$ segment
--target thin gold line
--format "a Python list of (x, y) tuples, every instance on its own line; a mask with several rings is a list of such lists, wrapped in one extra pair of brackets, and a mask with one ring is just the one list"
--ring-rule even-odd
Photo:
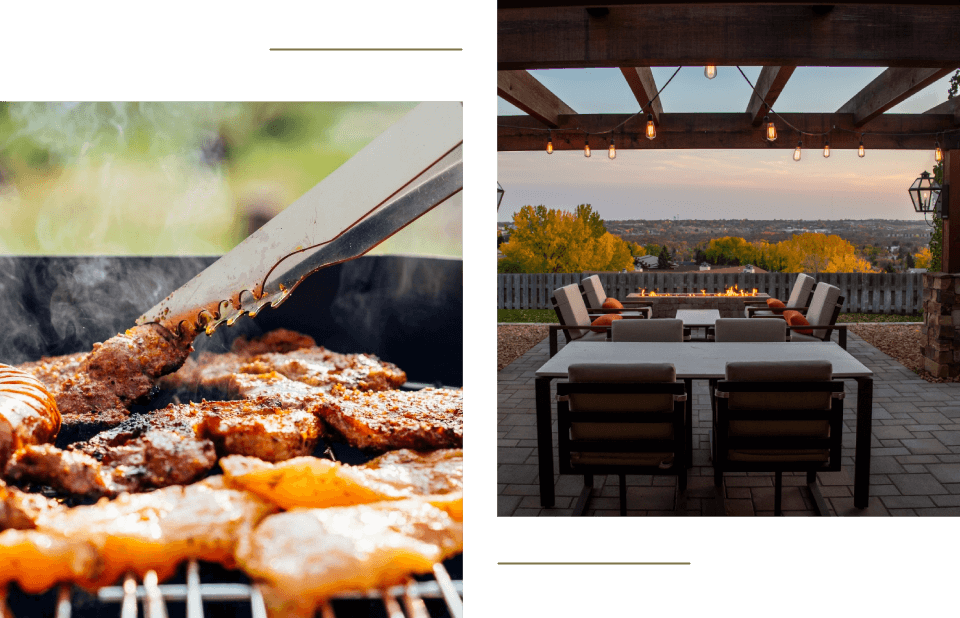
[(269, 51), (463, 51), (463, 48), (270, 48)]
[(498, 562), (497, 565), (690, 565), (690, 562)]

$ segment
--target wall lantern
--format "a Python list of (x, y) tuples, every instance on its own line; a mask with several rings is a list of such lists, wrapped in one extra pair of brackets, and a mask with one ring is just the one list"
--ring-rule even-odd
[(934, 213), (938, 215), (942, 218), (946, 218), (946, 213), (941, 206), (947, 203), (947, 186), (942, 187), (930, 176), (929, 172), (925, 171), (916, 179), (908, 190), (916, 212), (923, 213)]
[(504, 190), (498, 181), (497, 198), (497, 209), (499, 210), (500, 205), (504, 194)]

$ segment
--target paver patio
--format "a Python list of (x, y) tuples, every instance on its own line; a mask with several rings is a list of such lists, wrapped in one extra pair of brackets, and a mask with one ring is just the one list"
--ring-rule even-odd
[[(960, 515), (960, 384), (930, 384), (893, 359), (849, 332), (848, 351), (875, 373), (870, 500), (867, 510), (853, 508), (853, 488), (856, 381), (846, 380), (847, 397), (844, 402), (843, 470), (818, 474), (824, 497), (835, 515)], [(534, 372), (549, 359), (546, 339), (498, 373), (498, 516), (569, 516), (582, 486), (582, 476), (556, 475), (556, 507), (540, 508), (535, 427)], [(694, 382), (693, 425), (694, 439), (693, 468), (688, 471), (688, 491), (677, 497), (675, 476), (627, 476), (627, 515), (718, 515), (721, 503), (713, 482), (708, 436), (711, 420), (706, 380)], [(772, 473), (726, 473), (724, 506), (727, 515), (773, 515), (773, 477)], [(784, 515), (816, 515), (804, 474), (784, 474), (783, 505)], [(619, 515), (619, 491), (616, 477), (594, 476), (595, 490), (587, 515)], [(557, 424), (553, 423), (555, 460)]]

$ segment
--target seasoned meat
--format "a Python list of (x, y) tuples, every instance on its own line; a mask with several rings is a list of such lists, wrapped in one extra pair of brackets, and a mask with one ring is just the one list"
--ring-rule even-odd
[(0, 363), (0, 470), (5, 465), (14, 451), (24, 446), (49, 442), (55, 438), (60, 429), (61, 416), (53, 397), (40, 381), (25, 372)]
[(43, 512), (48, 510), (64, 508), (57, 502), (38, 494), (26, 493), (12, 487), (8, 487), (4, 482), (0, 480), (0, 529), (31, 529), (35, 527), (38, 516)]
[(0, 534), (0, 584), (5, 585), (10, 582), (17, 582), (23, 591), (32, 594), (43, 592), (58, 583), (84, 582), (96, 580), (102, 573), (103, 561), (93, 546), (82, 539), (39, 530), (6, 530)]
[(149, 570), (156, 570), (161, 580), (171, 575), (182, 560), (197, 559), (233, 566), (235, 549), (238, 539), (250, 535), (255, 525), (275, 508), (251, 494), (223, 487), (216, 476), (208, 480), (185, 486), (174, 486), (143, 494), (122, 494), (112, 501), (102, 500), (95, 504), (45, 513), (38, 518), (36, 529), (93, 545), (103, 560), (104, 570), (98, 576), (78, 582), (87, 585), (107, 585), (115, 582), (125, 572), (132, 571), (141, 577)]
[(192, 350), (192, 335), (178, 337), (159, 324), (146, 324), (134, 327), (100, 344), (94, 344), (92, 352), (45, 359), (20, 366), (23, 370), (31, 373), (45, 384), (54, 396), (65, 425), (96, 422), (115, 425), (128, 416), (128, 406), (150, 394), (160, 377), (177, 370), (184, 362)]
[(300, 509), (269, 516), (238, 547), (237, 562), (254, 579), (262, 581), (265, 600), (272, 616), (312, 616), (315, 609), (322, 601), (344, 591), (373, 590), (401, 583), (412, 574), (429, 573), (435, 563), (462, 550), (462, 524), (453, 520), (446, 512), (424, 501), (411, 499), (345, 507), (317, 509)]
[(48, 485), (60, 492), (81, 496), (98, 497), (108, 495), (115, 495), (122, 489), (114, 485), (109, 469), (105, 469), (97, 460), (82, 452), (65, 451), (50, 445), (28, 446), (16, 452), (8, 464), (6, 470), (6, 478), (15, 481), (34, 481)]
[(241, 335), (235, 339), (231, 347), (231, 351), (236, 354), (246, 356), (253, 356), (268, 353), (285, 353), (304, 348), (310, 348), (316, 346), (315, 340), (311, 337), (284, 328), (280, 328), (251, 339)]
[(428, 388), (418, 391), (360, 392), (337, 388), (332, 392), (334, 396), (323, 399), (317, 410), (327, 425), (341, 434), (346, 441), (357, 448), (373, 451), (384, 451), (402, 448), (425, 450), (462, 447), (462, 390)]
[(361, 466), (352, 466), (313, 457), (299, 457), (277, 464), (271, 464), (252, 457), (229, 456), (220, 460), (225, 481), (231, 486), (252, 492), (284, 509), (336, 507), (421, 496), (462, 492), (462, 450), (444, 450), (428, 453), (401, 450), (389, 453)]

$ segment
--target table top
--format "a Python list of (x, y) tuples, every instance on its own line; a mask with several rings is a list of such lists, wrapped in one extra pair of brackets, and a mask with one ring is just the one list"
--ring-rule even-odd
[(536, 372), (537, 377), (566, 378), (569, 365), (575, 363), (665, 362), (674, 364), (678, 378), (704, 379), (725, 377), (725, 366), (727, 362), (800, 360), (829, 360), (832, 364), (834, 378), (872, 377), (873, 372), (836, 344), (827, 342), (699, 343), (690, 342), (680, 343), (574, 342), (566, 345)]
[(678, 309), (675, 317), (682, 320), (685, 326), (698, 327), (709, 326), (713, 326), (717, 320), (721, 318), (719, 310), (715, 309), (689, 310), (685, 309)]

